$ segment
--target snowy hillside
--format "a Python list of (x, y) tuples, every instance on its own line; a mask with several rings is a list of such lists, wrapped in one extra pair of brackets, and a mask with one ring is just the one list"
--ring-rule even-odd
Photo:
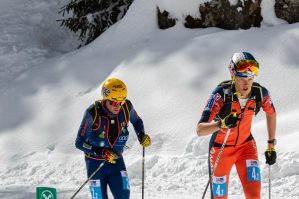
[(36, 0), (2, 0), (0, 8), (0, 61), (1, 65), (0, 70), (0, 91), (6, 88), (11, 81), (23, 72), (32, 67), (43, 62), (47, 59), (52, 57), (57, 56), (75, 49), (78, 44), (77, 39), (65, 29), (59, 27), (59, 24), (55, 21), (60, 18), (57, 14), (59, 10), (68, 0), (50, 1), (51, 2)]
[[(272, 198), (299, 198), (299, 153), (297, 149), (299, 134), (296, 123), (299, 119), (298, 106), (299, 90), (296, 82), (299, 75), (299, 58), (298, 54), (299, 36), (299, 23), (290, 25), (275, 18), (271, 4), (263, 4), (263, 16), (265, 20), (262, 27), (245, 30), (227, 31), (216, 28), (186, 30), (181, 23), (170, 29), (158, 30), (156, 22), (156, 4), (166, 9), (171, 7), (177, 16), (189, 9), (193, 13), (197, 1), (190, 1), (190, 5), (180, 9), (179, 0), (172, 4), (171, 1), (145, 0), (138, 0), (133, 3), (125, 17), (88, 46), (67, 54), (62, 53), (75, 48), (70, 42), (76, 41), (69, 32), (62, 32), (64, 40), (59, 42), (54, 32), (47, 32), (49, 41), (56, 42), (55, 48), (42, 48), (46, 53), (36, 57), (33, 48), (43, 43), (24, 36), (14, 40), (23, 31), (6, 33), (10, 40), (1, 37), (0, 58), (7, 62), (0, 62), (0, 155), (1, 159), (0, 172), (0, 198), (25, 199), (35, 198), (35, 186), (51, 186), (57, 188), (59, 198), (69, 198), (86, 179), (85, 163), (82, 152), (75, 148), (74, 143), (78, 128), (86, 108), (100, 97), (100, 85), (109, 76), (118, 77), (127, 84), (129, 98), (144, 121), (145, 127), (152, 138), (152, 145), (146, 152), (146, 184), (145, 194), (147, 199), (154, 198), (172, 199), (201, 197), (208, 178), (207, 156), (209, 137), (196, 137), (195, 128), (209, 95), (217, 84), (223, 80), (230, 78), (227, 68), (230, 56), (236, 51), (250, 51), (260, 63), (260, 75), (256, 80), (270, 90), (278, 115), (277, 140), (278, 161), (272, 168)], [(131, 198), (141, 198), (141, 149), (131, 125), (131, 134), (128, 144), (129, 148), (124, 154), (132, 189)], [(255, 118), (252, 131), (257, 142), (262, 168), (262, 198), (268, 198), (268, 171), (263, 155), (266, 145), (267, 136), (265, 116), (261, 113)], [(43, 1), (35, 6), (44, 13), (33, 18), (36, 23), (24, 22), (24, 31), (40, 24), (45, 28), (44, 17), (54, 18), (56, 12), (45, 14), (42, 5), (50, 5)], [(13, 47), (9, 41), (32, 47), (26, 61), (19, 56), (8, 60), (14, 51), (5, 50)], [(229, 194), (234, 198), (244, 198), (236, 172), (234, 169), (230, 179)], [(28, 0), (19, 7), (12, 3), (19, 0), (5, 0), (0, 9), (7, 12), (12, 7), (23, 10), (32, 0)], [(89, 191), (86, 186), (77, 198), (89, 198)], [(5, 23), (13, 27), (4, 14), (0, 14), (0, 24)], [(36, 38), (41, 38), (46, 32), (32, 31)], [(59, 3), (52, 3), (56, 9)], [(28, 13), (36, 11), (31, 7)], [(18, 66), (16, 70), (9, 65)], [(57, 25), (51, 24), (53, 29)]]

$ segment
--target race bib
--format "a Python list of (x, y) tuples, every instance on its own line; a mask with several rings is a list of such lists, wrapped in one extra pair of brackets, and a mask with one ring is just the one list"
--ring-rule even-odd
[(260, 169), (259, 165), (259, 161), (257, 160), (246, 160), (246, 165), (247, 171), (248, 181), (261, 181)]
[(90, 186), (91, 198), (94, 199), (102, 199), (101, 187), (100, 180), (90, 180)]
[(225, 196), (227, 191), (226, 190), (226, 176), (219, 177), (215, 176), (214, 175), (213, 182), (213, 195), (217, 197), (221, 197)]
[(130, 190), (130, 186), (127, 172), (125, 171), (121, 171), (122, 181), (123, 185), (123, 189), (126, 190)]

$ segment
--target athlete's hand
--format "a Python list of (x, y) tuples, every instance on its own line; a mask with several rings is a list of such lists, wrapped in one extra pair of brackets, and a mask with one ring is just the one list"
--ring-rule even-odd
[(150, 135), (144, 134), (142, 138), (140, 139), (140, 143), (143, 147), (147, 147), (151, 145), (151, 140), (149, 136)]
[(93, 146), (94, 154), (97, 156), (102, 156), (102, 152), (104, 148), (103, 147), (99, 147)]
[(268, 148), (265, 152), (266, 164), (272, 165), (276, 163), (276, 161), (277, 155), (274, 147), (272, 147)]
[(116, 161), (119, 157), (119, 156), (113, 149), (107, 148), (103, 148), (101, 154), (104, 159), (108, 162), (114, 164), (116, 163)]
[(239, 119), (237, 113), (233, 113), (235, 114), (231, 114), (227, 116), (222, 120), (220, 121), (219, 126), (221, 128), (233, 128), (237, 126), (237, 122)]

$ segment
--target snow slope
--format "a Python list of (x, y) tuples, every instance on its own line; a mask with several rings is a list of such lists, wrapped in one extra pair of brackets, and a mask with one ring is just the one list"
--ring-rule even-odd
[(56, 20), (62, 17), (57, 14), (59, 10), (68, 0), (43, 1), (37, 0), (2, 0), (0, 8), (0, 64), (0, 91), (6, 87), (11, 81), (23, 72), (32, 67), (43, 62), (44, 61), (49, 58), (63, 54), (72, 50), (78, 46), (77, 40), (73, 34), (69, 33), (69, 31), (60, 27)]
[[(29, 69), (26, 64), (22, 65), (20, 59), (15, 60), (21, 70), (12, 73), (15, 78), (0, 84), (2, 88), (0, 99), (0, 155), (1, 159), (0, 172), (0, 198), (34, 198), (36, 186), (52, 186), (57, 188), (59, 198), (69, 198), (86, 179), (85, 166), (82, 153), (74, 148), (74, 142), (83, 113), (88, 106), (100, 97), (100, 85), (109, 76), (121, 78), (128, 85), (129, 98), (144, 121), (147, 132), (151, 135), (153, 144), (146, 152), (146, 198), (197, 198), (201, 196), (208, 178), (207, 155), (209, 137), (196, 137), (195, 128), (207, 100), (214, 87), (221, 81), (229, 78), (227, 67), (231, 54), (238, 51), (250, 51), (260, 63), (260, 75), (256, 80), (270, 90), (278, 115), (277, 140), (278, 161), (272, 168), (272, 198), (299, 198), (299, 154), (296, 148), (299, 137), (297, 126), (299, 108), (297, 100), (299, 94), (296, 82), (299, 72), (299, 59), (297, 51), (299, 42), (299, 23), (289, 25), (273, 17), (273, 9), (263, 6), (264, 18), (270, 20), (264, 22), (262, 27), (245, 30), (227, 31), (216, 28), (190, 30), (184, 28), (180, 22), (175, 27), (163, 31), (156, 28), (156, 5), (162, 3), (165, 9), (180, 3), (173, 4), (169, 1), (147, 0), (138, 0), (133, 3), (125, 17), (88, 46), (70, 53), (56, 56), (54, 49), (52, 58), (43, 57), (43, 62), (32, 56), (29, 63), (40, 63)], [(124, 154), (132, 189), (131, 198), (140, 198), (141, 190), (141, 149), (131, 126), (131, 134), (128, 144), (129, 148)], [(263, 112), (255, 119), (252, 131), (257, 141), (262, 168), (262, 198), (268, 197), (268, 168), (264, 163), (263, 152), (266, 146), (266, 122)], [(229, 189), (230, 198), (244, 198), (240, 183), (235, 170), (233, 169)], [(89, 192), (86, 186), (77, 198), (88, 198)], [(196, 1), (190, 1), (189, 7), (192, 13)], [(33, 44), (24, 37), (25, 46)], [(2, 69), (5, 65), (1, 65), (1, 75), (6, 76)], [(4, 48), (11, 45), (3, 42)], [(55, 34), (51, 40), (56, 40)], [(69, 43), (68, 50), (72, 47)]]

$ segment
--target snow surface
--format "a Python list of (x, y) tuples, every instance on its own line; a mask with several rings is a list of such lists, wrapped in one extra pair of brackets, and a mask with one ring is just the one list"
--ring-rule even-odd
[[(106, 31), (103, 35), (86, 47), (64, 54), (77, 46), (73, 35), (65, 30), (60, 30), (54, 20), (60, 17), (55, 14), (63, 2), (58, 0), (49, 2), (45, 0), (2, 0), (0, 10), (0, 43), (0, 77), (0, 155), (1, 159), (0, 172), (0, 198), (19, 199), (30, 199), (35, 197), (35, 186), (51, 186), (58, 189), (58, 198), (69, 198), (87, 178), (82, 151), (75, 149), (74, 142), (85, 109), (94, 101), (100, 98), (100, 85), (108, 77), (119, 77), (128, 85), (129, 98), (144, 121), (146, 130), (152, 137), (152, 146), (146, 150), (146, 170), (145, 197), (166, 199), (197, 198), (201, 197), (208, 178), (207, 156), (209, 137), (196, 137), (195, 128), (209, 95), (219, 82), (229, 78), (227, 67), (231, 55), (238, 51), (250, 51), (260, 63), (260, 75), (256, 80), (270, 90), (278, 114), (277, 145), (278, 161), (272, 168), (272, 198), (299, 198), (299, 153), (297, 149), (299, 137), (297, 126), (299, 116), (297, 79), (299, 75), (299, 58), (298, 54), (299, 34), (299, 23), (288, 25), (274, 17), (272, 9), (263, 4), (263, 16), (265, 20), (262, 27), (245, 30), (228, 31), (216, 28), (186, 30), (179, 22), (175, 27), (165, 30), (158, 30), (156, 22), (156, 6), (160, 4), (178, 11), (176, 15), (181, 16), (180, 1), (136, 0), (132, 5), (123, 19)], [(133, 199), (141, 197), (141, 149), (131, 125), (131, 134), (128, 144), (129, 148), (124, 154), (132, 188), (131, 195)], [(267, 135), (265, 115), (261, 113), (254, 120), (252, 131), (258, 144), (262, 173), (262, 198), (268, 198), (268, 168), (264, 162), (263, 152), (266, 146)], [(229, 192), (230, 198), (245, 198), (235, 169), (231, 173)], [(85, 187), (76, 198), (89, 198), (89, 188)], [(189, 3), (190, 13), (194, 12), (195, 4)]]
[(69, 0), (51, 1), (29, 0), (1, 0), (0, 13), (0, 61), (1, 65), (0, 70), (0, 91), (6, 87), (11, 81), (23, 72), (32, 67), (45, 61), (46, 59), (63, 54), (72, 50), (78, 46), (77, 39), (65, 29), (60, 27), (56, 20), (62, 18), (58, 14), (59, 8), (66, 4)]

